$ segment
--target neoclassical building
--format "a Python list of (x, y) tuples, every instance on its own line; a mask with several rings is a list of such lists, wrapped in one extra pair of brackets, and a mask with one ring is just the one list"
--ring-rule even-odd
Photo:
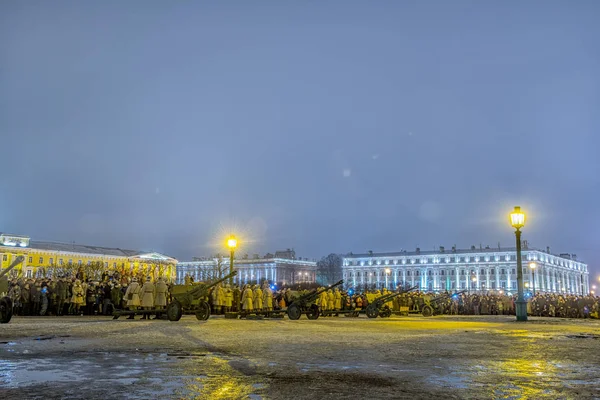
[[(412, 252), (405, 251), (389, 253), (347, 254), (343, 260), (343, 277), (347, 287), (361, 288), (378, 287), (394, 288), (403, 283), (415, 286), (424, 291), (455, 291), (464, 290), (510, 292), (517, 291), (517, 273), (516, 248), (473, 248), (469, 249), (456, 249), (446, 250), (442, 247), (437, 251), (422, 251), (418, 248)], [(535, 290), (541, 292), (576, 294), (588, 294), (590, 289), (588, 267), (573, 254), (551, 254), (549, 248), (542, 250), (531, 248), (524, 242), (522, 252), (522, 262), (525, 291), (533, 290), (535, 278)], [(531, 268), (532, 262), (535, 268)]]
[(5, 269), (19, 256), (24, 256), (24, 262), (15, 269), (13, 275), (21, 276), (29, 278), (43, 276), (47, 277), (60, 274), (70, 274), (79, 269), (87, 270), (116, 272), (135, 272), (142, 271), (156, 277), (161, 276), (165, 277), (170, 281), (174, 281), (177, 260), (171, 257), (154, 252), (148, 252), (79, 244), (42, 241), (34, 241), (27, 236), (4, 233), (0, 233), (0, 268)]
[[(239, 272), (234, 279), (234, 283), (241, 285), (248, 283), (255, 283), (267, 280), (272, 283), (277, 284), (290, 285), (300, 283), (312, 283), (316, 281), (316, 262), (305, 259), (296, 258), (293, 252), (286, 251), (273, 254), (268, 254), (261, 258), (256, 255), (248, 259), (243, 259), (234, 258), (234, 269)], [(192, 276), (195, 281), (203, 281), (213, 279), (229, 272), (229, 257), (216, 257), (204, 259), (197, 259), (187, 262), (179, 262), (177, 266), (176, 283), (184, 283), (186, 275)]]

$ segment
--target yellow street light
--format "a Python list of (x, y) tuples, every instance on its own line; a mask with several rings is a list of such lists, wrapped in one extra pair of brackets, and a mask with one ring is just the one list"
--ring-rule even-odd
[(392, 271), (388, 268), (389, 269), (385, 269), (385, 272), (388, 274)]
[[(234, 270), (234, 257), (235, 249), (237, 246), (238, 242), (235, 236), (234, 235), (230, 235), (226, 242), (227, 246), (230, 250), (230, 266), (229, 270), (230, 274), (232, 274)], [(229, 278), (229, 284), (233, 286), (233, 276)]]
[(527, 282), (523, 285), (528, 288), (529, 287), (529, 283)]
[(517, 274), (517, 298), (515, 311), (517, 321), (527, 321), (527, 302), (524, 297), (523, 280), (521, 242), (521, 228), (524, 227), (526, 219), (525, 213), (521, 211), (520, 206), (515, 206), (513, 211), (510, 215), (510, 222), (512, 227), (515, 228), (516, 248)]
[(537, 266), (535, 262), (531, 262), (529, 265), (529, 266), (533, 271)]
[(526, 217), (524, 213), (519, 206), (515, 206), (513, 211), (510, 215), (510, 220), (511, 224), (515, 229), (519, 229), (523, 227), (525, 224)]
[(231, 249), (235, 249), (237, 246), (237, 240), (235, 236), (232, 235), (228, 238), (227, 243), (227, 247)]

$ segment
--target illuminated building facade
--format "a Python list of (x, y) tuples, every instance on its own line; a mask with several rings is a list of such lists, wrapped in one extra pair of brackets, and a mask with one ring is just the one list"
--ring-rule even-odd
[[(248, 283), (259, 283), (265, 280), (276, 284), (291, 285), (301, 283), (314, 283), (316, 279), (316, 262), (297, 258), (292, 254), (277, 254), (268, 254), (262, 258), (256, 255), (249, 259), (234, 259), (234, 269), (239, 272), (234, 279), (234, 283), (241, 285)], [(226, 275), (229, 271), (229, 257), (216, 257), (207, 259), (198, 259), (188, 262), (178, 262), (177, 267), (176, 283), (184, 283), (186, 275), (193, 277), (194, 281), (205, 281)]]
[[(442, 247), (437, 251), (422, 251), (418, 249), (413, 252), (404, 251), (388, 253), (348, 254), (343, 259), (343, 276), (346, 287), (365, 288), (379, 288), (386, 287), (392, 289), (403, 283), (411, 286), (415, 286), (424, 291), (453, 291), (466, 290), (482, 292), (502, 292), (511, 293), (517, 291), (516, 248), (473, 248), (460, 250), (454, 247), (449, 252)], [(587, 295), (590, 289), (588, 266), (582, 262), (573, 254), (551, 254), (549, 248), (543, 250), (528, 248), (527, 242), (523, 242), (522, 260), (525, 289), (531, 291), (535, 280), (535, 292), (542, 292)], [(530, 269), (530, 263), (535, 263), (535, 270)]]
[(27, 236), (0, 233), (0, 266), (5, 269), (20, 255), (24, 256), (24, 262), (14, 270), (13, 276), (34, 277), (47, 277), (62, 274), (72, 274), (81, 268), (86, 274), (105, 272), (127, 272), (136, 274), (141, 271), (150, 275), (166, 277), (169, 281), (174, 280), (177, 260), (173, 258), (160, 254), (113, 248), (83, 245), (71, 243), (62, 243), (30, 240)]

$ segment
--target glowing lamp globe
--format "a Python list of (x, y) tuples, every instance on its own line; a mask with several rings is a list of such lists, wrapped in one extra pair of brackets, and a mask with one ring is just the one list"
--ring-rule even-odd
[(237, 246), (237, 239), (233, 236), (231, 236), (227, 241), (227, 247), (231, 249), (235, 249)]
[(522, 212), (520, 207), (516, 205), (513, 211), (510, 215), (510, 220), (511, 224), (515, 229), (519, 229), (523, 227), (525, 224), (526, 217), (524, 212)]

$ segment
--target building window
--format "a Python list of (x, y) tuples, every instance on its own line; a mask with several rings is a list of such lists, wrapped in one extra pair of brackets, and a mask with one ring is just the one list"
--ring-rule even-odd
[(415, 271), (415, 275), (418, 276), (420, 276), (420, 271), (416, 270), (418, 271)]
[(481, 269), (480, 272), (481, 275), (485, 275), (485, 273), (484, 269)]
[(105, 262), (104, 265), (106, 269), (108, 266), (108, 262)]
[(491, 274), (495, 274), (495, 270), (493, 267), (490, 271)]
[(501, 286), (504, 290), (506, 287), (506, 282), (504, 281), (501, 282)]
[(506, 273), (505, 269), (501, 269), (501, 274), (504, 274), (502, 275), (506, 274)]
[(32, 278), (32, 270), (27, 270), (26, 273), (26, 277), (28, 278)]
[(71, 259), (69, 259), (68, 264), (72, 265), (73, 264), (73, 260)]
[(113, 263), (113, 268), (116, 268), (116, 262)]
[(496, 284), (493, 280), (491, 283), (491, 287), (492, 289), (496, 289)]
[(411, 276), (411, 271), (407, 271), (406, 275), (407, 273), (407, 276)]
[(42, 264), (44, 263), (44, 261), (43, 257), (39, 257), (39, 263)]
[(61, 265), (62, 267), (63, 263), (63, 259), (61, 259), (63, 258), (59, 259), (59, 265)]
[(444, 276), (445, 275), (445, 271), (443, 270), (441, 270), (441, 275)]
[(516, 274), (516, 269), (513, 268), (511, 272), (513, 275)]
[(91, 261), (88, 260), (87, 263), (88, 267), (89, 266), (91, 265)]
[(29, 263), (32, 263), (33, 258), (31, 257), (29, 257), (28, 260)]
[(53, 262), (53, 258), (49, 258), (49, 264), (51, 264), (52, 266)]
[(455, 271), (453, 270), (451, 270), (451, 275), (454, 276), (455, 275)]

